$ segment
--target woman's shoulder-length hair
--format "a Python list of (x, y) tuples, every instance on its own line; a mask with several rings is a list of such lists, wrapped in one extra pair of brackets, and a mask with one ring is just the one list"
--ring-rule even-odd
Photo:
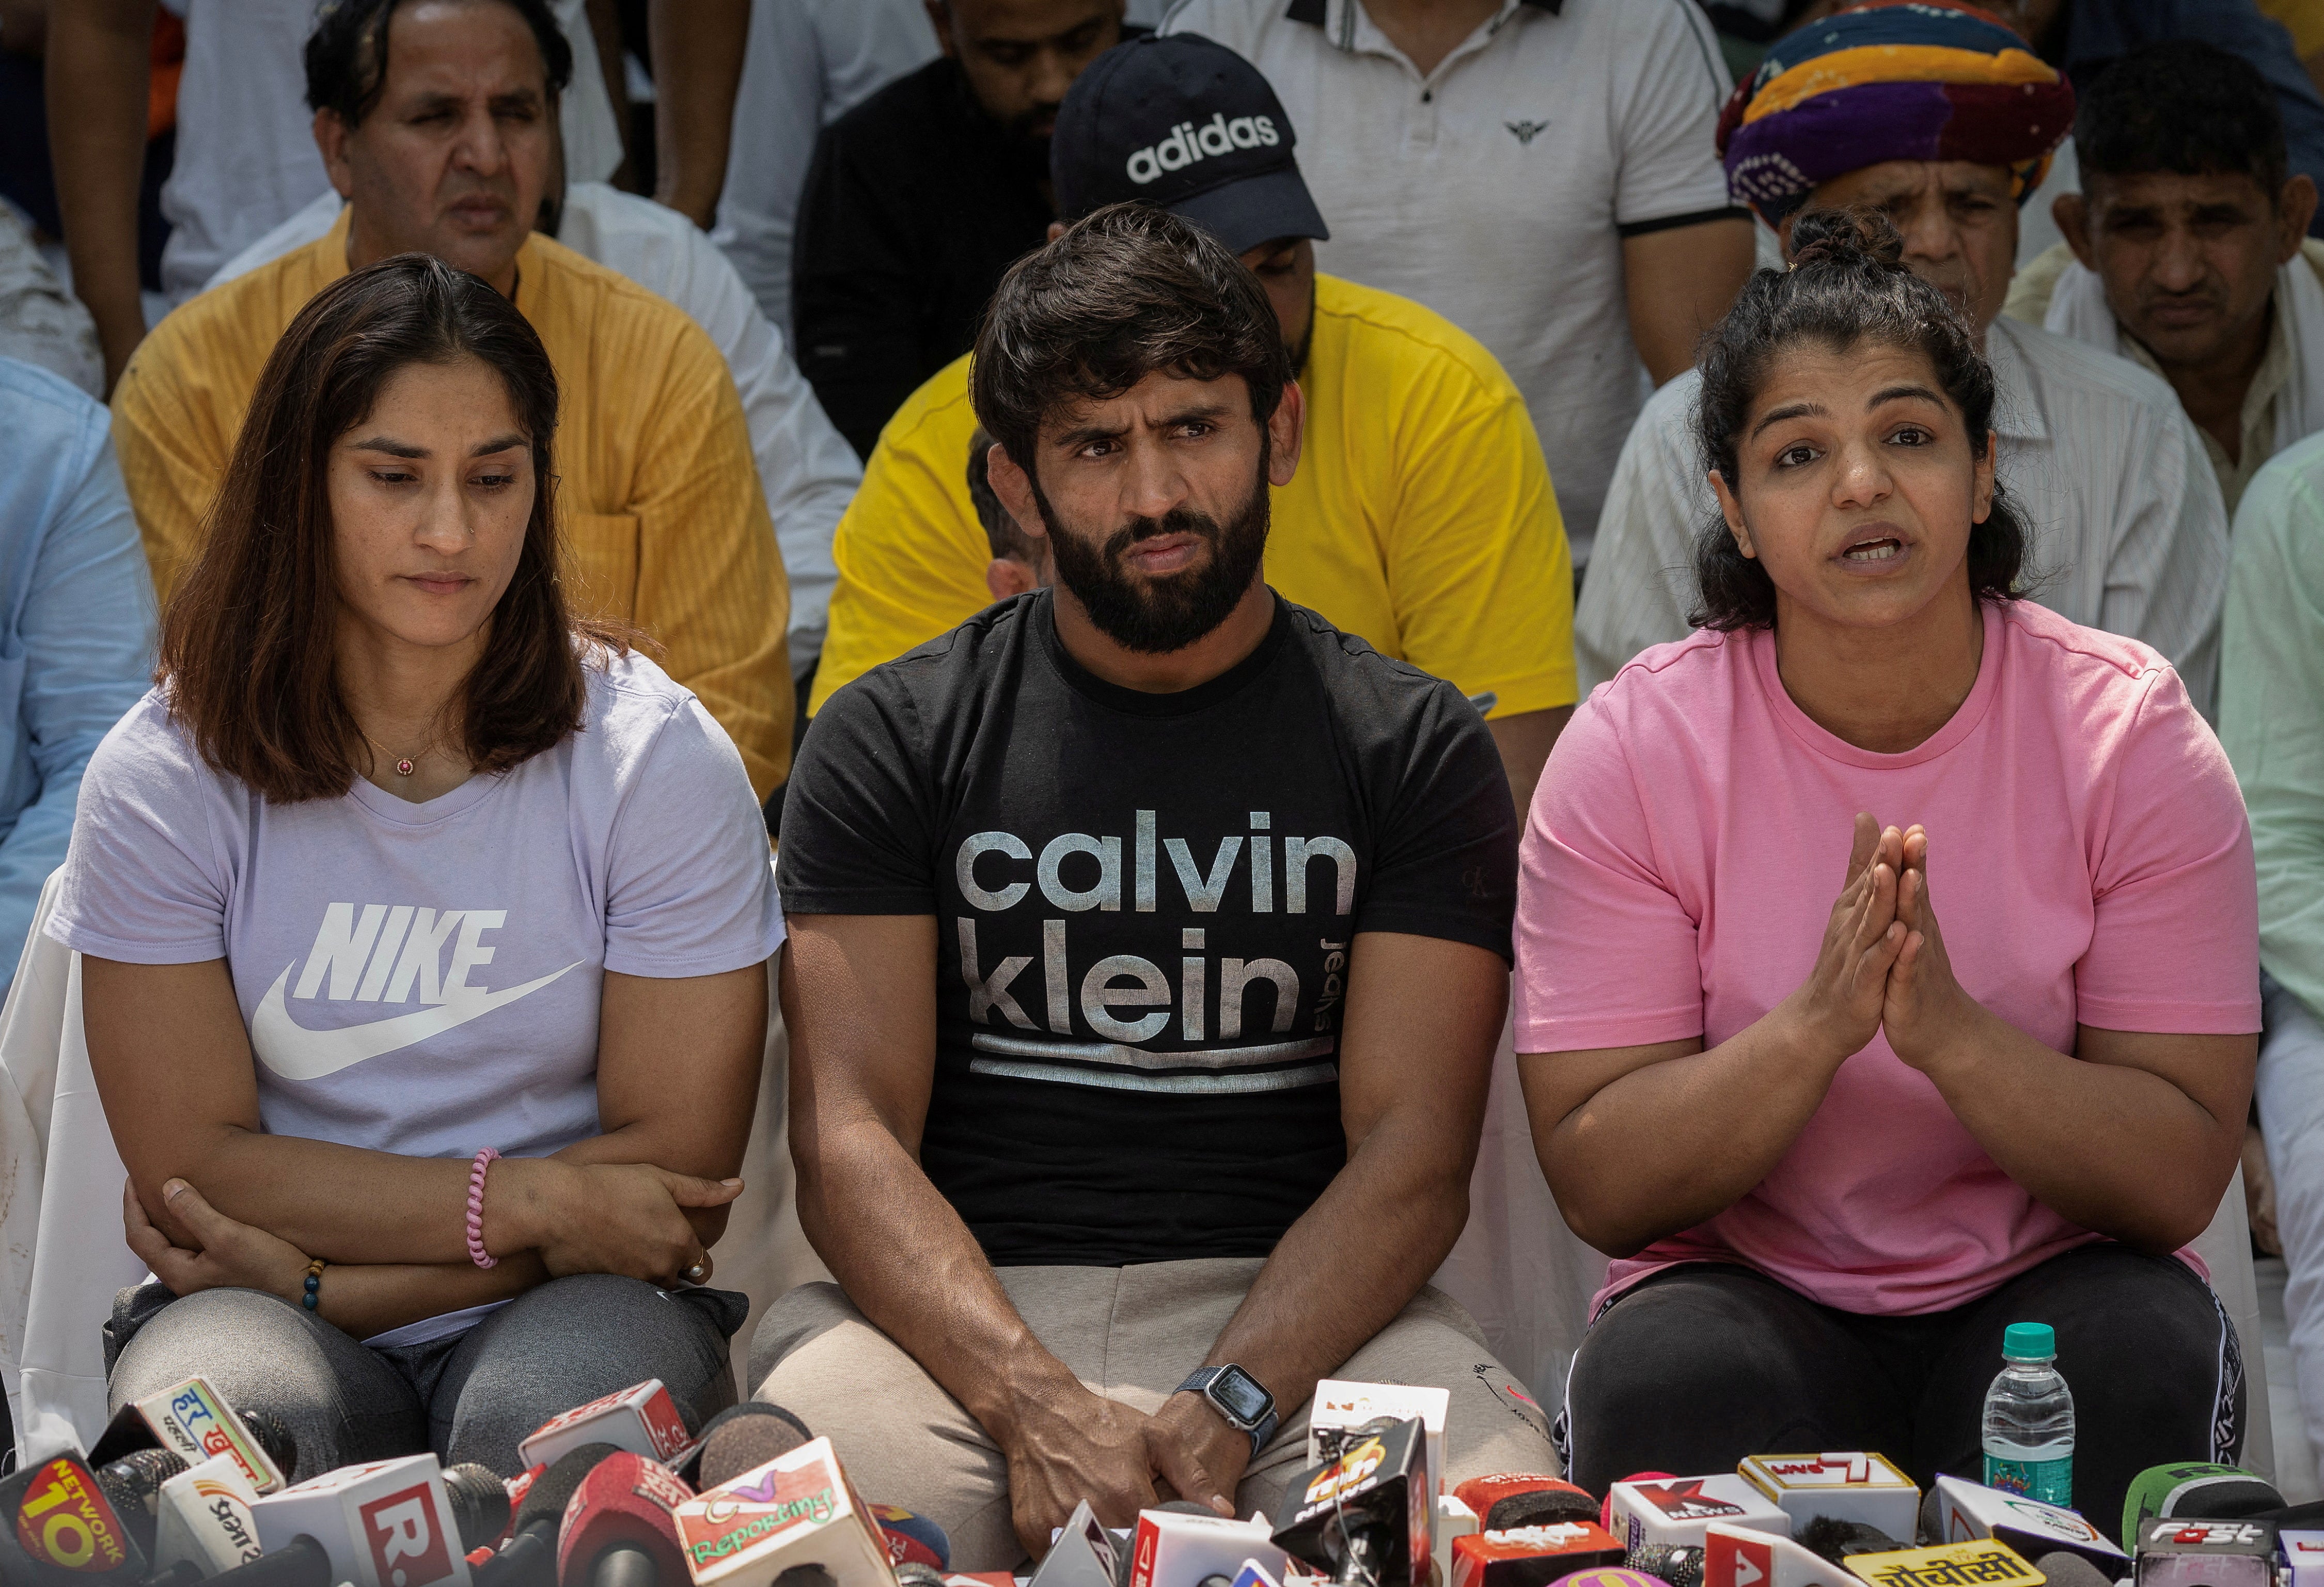
[(209, 764), (278, 804), (342, 796), (356, 777), (364, 742), (337, 681), (335, 639), (340, 607), (327, 475), (333, 444), (366, 417), (391, 376), (407, 366), (475, 357), (501, 377), (531, 453), (536, 489), (518, 566), (491, 617), (489, 639), (445, 725), (480, 771), (503, 771), (556, 744), (580, 726), (586, 698), (586, 663), (625, 641), (619, 631), (570, 616), (560, 583), (552, 447), (558, 402), (557, 376), (539, 337), (519, 310), (487, 282), (427, 255), (407, 253), (350, 273), (317, 294), (292, 320), (264, 364), (192, 562), (175, 586), (163, 614), (157, 673), (172, 713)]

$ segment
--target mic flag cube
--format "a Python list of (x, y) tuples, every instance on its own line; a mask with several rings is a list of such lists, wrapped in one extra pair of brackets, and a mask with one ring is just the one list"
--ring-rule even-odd
[(1990, 1537), (2005, 1543), (2028, 1560), (2063, 1549), (2089, 1560), (2111, 1582), (2130, 1572), (2130, 1557), (2076, 1511), (1952, 1477), (1939, 1475), (1923, 1504), (1923, 1534), (1938, 1543), (1954, 1543)]
[(1344, 1435), (1381, 1416), (1397, 1421), (1419, 1418), (1427, 1431), (1426, 1450), (1428, 1491), (1433, 1494), (1443, 1491), (1444, 1428), (1449, 1407), (1449, 1389), (1325, 1379), (1315, 1384), (1310, 1408), (1306, 1458), (1309, 1466), (1323, 1464), (1337, 1450), (1324, 1445), (1344, 1443)]
[(1714, 1520), (1705, 1525), (1702, 1587), (1859, 1587), (1856, 1578), (1790, 1538)]
[[(1372, 1587), (1416, 1587), (1426, 1581), (1430, 1563), (1429, 1535), (1434, 1500), (1425, 1482), (1425, 1424), (1415, 1418), (1350, 1443), (1336, 1460), (1313, 1466), (1295, 1476), (1287, 1486), (1283, 1508), (1288, 1518), (1274, 1535), (1274, 1543), (1290, 1555), (1336, 1576), (1350, 1558), (1363, 1559), (1360, 1571)], [(1162, 1587), (1181, 1587), (1173, 1579)]]
[(1703, 1477), (1628, 1481), (1612, 1484), (1608, 1500), (1611, 1528), (1632, 1549), (1655, 1544), (1702, 1546), (1707, 1526), (1714, 1521), (1787, 1537), (1793, 1534), (1793, 1517), (1740, 1474), (1723, 1473)]
[(690, 1579), (699, 1587), (765, 1587), (787, 1569), (819, 1565), (839, 1587), (896, 1587), (884, 1537), (849, 1484), (827, 1437), (817, 1437), (678, 1507), (675, 1518)]
[(1626, 1567), (1597, 1567), (1575, 1572), (1557, 1579), (1554, 1587), (1664, 1587), (1655, 1578)]
[(2252, 1518), (2214, 1519), (2156, 1517), (2141, 1523), (2138, 1533), (2135, 1573), (2136, 1587), (2273, 1587), (2277, 1529), (2272, 1521)]
[(690, 1438), (681, 1416), (659, 1379), (650, 1379), (551, 1417), (520, 1444), (520, 1454), (526, 1466), (549, 1465), (574, 1448), (595, 1443), (609, 1444), (674, 1468), (683, 1463), (690, 1452)]
[(327, 1553), (335, 1581), (364, 1587), (469, 1587), (469, 1573), (440, 1471), (433, 1455), (416, 1455), (339, 1468), (272, 1495), (263, 1495), (251, 1507), (262, 1550), (271, 1555), (301, 1536), (312, 1536)]
[(2303, 1528), (2280, 1530), (2278, 1536), (2282, 1587), (2324, 1587), (2324, 1531)]
[(102, 1491), (89, 1465), (72, 1454), (60, 1454), (33, 1462), (0, 1481), (0, 1524), (7, 1534), (0, 1539), (0, 1573), (10, 1581), (94, 1587), (100, 1582), (133, 1583), (144, 1576), (146, 1562), (125, 1522)]
[(1271, 1537), (1264, 1518), (1245, 1521), (1207, 1514), (1152, 1509), (1140, 1510), (1132, 1536), (1130, 1587), (1191, 1587), (1214, 1574), (1233, 1578), (1246, 1564), (1258, 1563), (1279, 1577), (1288, 1557)]
[(1475, 1535), (1480, 1528), (1479, 1516), (1464, 1502), (1453, 1494), (1440, 1494), (1437, 1499), (1432, 1557), (1434, 1565), (1441, 1582), (1450, 1584), (1452, 1566), (1452, 1545), (1458, 1537)]
[(186, 1460), (189, 1468), (220, 1455), (231, 1456), (253, 1488), (262, 1496), (281, 1491), (287, 1478), (226, 1399), (203, 1378), (194, 1377), (123, 1407), (114, 1416), (89, 1455), (91, 1466), (102, 1466), (140, 1447), (160, 1447), (174, 1451)]
[(253, 1508), (259, 1497), (237, 1462), (229, 1455), (218, 1455), (166, 1481), (161, 1487), (153, 1564), (157, 1573), (188, 1562), (205, 1578), (261, 1556)]
[(1808, 1520), (1820, 1517), (1869, 1525), (1895, 1538), (1913, 1538), (1920, 1508), (1920, 1490), (1897, 1467), (1877, 1453), (1857, 1452), (1790, 1456), (1750, 1456), (1740, 1462), (1738, 1472), (1790, 1516), (1794, 1536)]
[(2135, 1550), (2142, 1524), (2150, 1518), (2238, 1518), (2275, 1510), (2284, 1504), (2280, 1491), (2263, 1479), (2240, 1468), (2212, 1462), (2184, 1462), (2145, 1469), (2134, 1479), (2126, 1493), (2121, 1532), (2124, 1548)]
[(1080, 1501), (1030, 1579), (1029, 1587), (1115, 1587), (1118, 1577), (1118, 1556), (1111, 1536), (1097, 1519), (1088, 1500)]
[(1848, 1556), (1846, 1568), (1873, 1587), (2044, 1587), (2045, 1577), (2006, 1545), (1987, 1539), (1930, 1547)]
[(1457, 1539), (1452, 1545), (1452, 1587), (1539, 1587), (1582, 1573), (1601, 1578), (1623, 1562), (1627, 1554), (1620, 1543), (1594, 1522), (1567, 1521), (1481, 1532)]

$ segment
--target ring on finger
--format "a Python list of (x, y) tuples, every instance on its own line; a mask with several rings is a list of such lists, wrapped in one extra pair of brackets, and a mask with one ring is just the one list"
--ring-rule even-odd
[(708, 1272), (706, 1258), (696, 1261), (683, 1270), (681, 1277), (689, 1283), (699, 1284), (706, 1278)]

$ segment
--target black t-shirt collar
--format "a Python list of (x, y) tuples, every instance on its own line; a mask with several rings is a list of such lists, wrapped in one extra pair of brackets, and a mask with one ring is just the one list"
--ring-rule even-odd
[(1030, 597), (1028, 616), (1047, 656), (1063, 680), (1073, 689), (1096, 705), (1127, 715), (1152, 717), (1176, 717), (1200, 712), (1230, 698), (1268, 668), (1281, 650), (1290, 632), (1290, 616), (1285, 601), (1270, 590), (1275, 614), (1268, 633), (1250, 654), (1217, 677), (1186, 690), (1157, 694), (1130, 688), (1103, 680), (1073, 659), (1056, 631), (1053, 591), (1044, 588)]

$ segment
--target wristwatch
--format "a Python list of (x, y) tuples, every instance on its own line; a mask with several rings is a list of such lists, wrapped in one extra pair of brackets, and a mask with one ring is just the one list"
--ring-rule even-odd
[(1253, 1376), (1236, 1364), (1197, 1369), (1179, 1387), (1178, 1392), (1200, 1393), (1225, 1421), (1250, 1436), (1254, 1458), (1277, 1428), (1279, 1420), (1272, 1396)]

